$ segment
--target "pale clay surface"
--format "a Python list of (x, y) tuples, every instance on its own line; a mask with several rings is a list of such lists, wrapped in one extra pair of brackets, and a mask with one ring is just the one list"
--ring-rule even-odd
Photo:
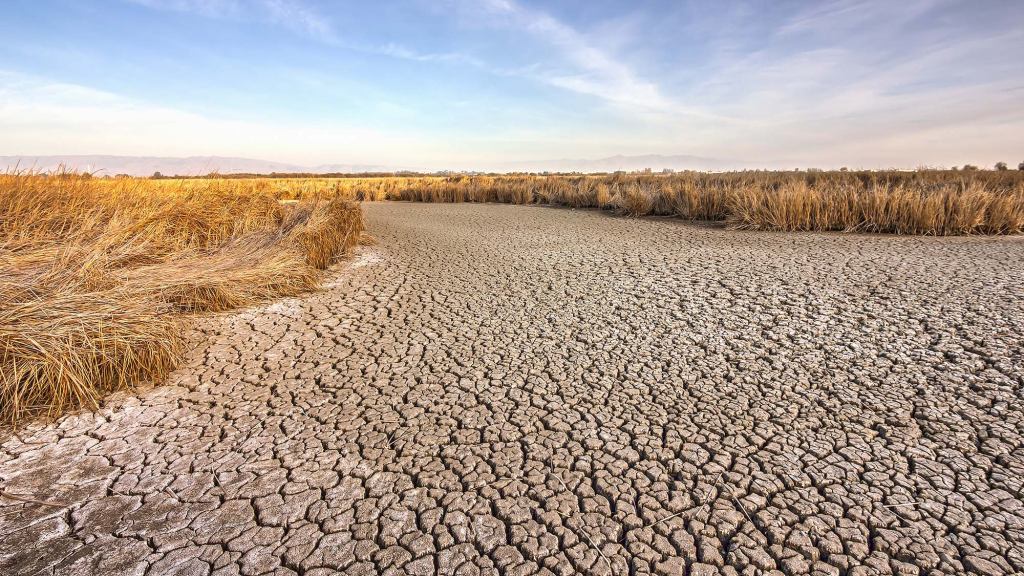
[(670, 221), (615, 218), (591, 211), (489, 205), (367, 204), (368, 228), (380, 241), (340, 268), (323, 292), (203, 322), (207, 339), (165, 386), (120, 396), (103, 410), (26, 428), (0, 445), (0, 484), (5, 492), (65, 505), (57, 507), (0, 499), (0, 574), (138, 574), (387, 574), (1007, 574), (1024, 572), (1024, 240), (1011, 238), (927, 238), (734, 232)]

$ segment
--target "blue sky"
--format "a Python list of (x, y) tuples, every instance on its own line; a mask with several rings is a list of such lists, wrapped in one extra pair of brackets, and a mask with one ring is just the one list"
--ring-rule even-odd
[(1024, 161), (1024, 3), (1018, 0), (666, 1), (415, 0), (368, 2), (299, 0), (16, 0), (5, 2), (0, 37), (0, 155), (91, 154), (242, 156), (310, 165), (335, 162), (435, 168), (489, 168), (505, 162), (641, 154), (687, 154), (774, 166), (912, 166)]

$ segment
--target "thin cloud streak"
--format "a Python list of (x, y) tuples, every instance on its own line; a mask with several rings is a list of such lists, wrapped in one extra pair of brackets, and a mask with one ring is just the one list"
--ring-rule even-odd
[(331, 21), (297, 0), (127, 0), (128, 2), (153, 9), (196, 14), (208, 18), (220, 18), (243, 19), (249, 14), (257, 14), (259, 19), (275, 24), (319, 40), (331, 42), (337, 40)]
[(382, 46), (371, 48), (356, 48), (383, 55), (406, 60), (421, 62), (450, 62), (463, 63), (482, 68), (485, 67), (484, 63), (477, 58), (461, 53), (456, 52), (434, 53), (421, 53), (405, 46), (394, 42), (390, 42)]
[(600, 98), (619, 105), (641, 109), (645, 111), (670, 112), (679, 111), (677, 106), (664, 96), (656, 84), (642, 79), (620, 60), (604, 52), (574, 28), (543, 12), (530, 9), (510, 0), (489, 0), (483, 4), (492, 14), (535, 37), (556, 47), (567, 62), (575, 67), (576, 71), (568, 73), (556, 70), (538, 70), (528, 75), (532, 78), (560, 88)]
[(781, 36), (804, 33), (829, 34), (841, 30), (851, 30), (859, 28), (869, 23), (873, 26), (880, 26), (890, 29), (898, 28), (936, 8), (949, 3), (949, 0), (902, 0), (898, 6), (887, 0), (832, 0), (819, 4), (814, 4), (798, 12), (776, 31)]
[(492, 12), (501, 15), (501, 22), (511, 22), (514, 27), (555, 48), (560, 56), (570, 67), (569, 71), (547, 65), (538, 65), (517, 70), (497, 69), (496, 73), (517, 74), (563, 89), (597, 98), (614, 106), (619, 113), (646, 123), (664, 123), (689, 127), (693, 133), (705, 133), (714, 125), (734, 125), (738, 120), (707, 107), (688, 103), (676, 98), (668, 97), (658, 83), (645, 79), (630, 66), (621, 55), (609, 53), (583, 33), (546, 13), (526, 7), (512, 0), (489, 0), (484, 3)]

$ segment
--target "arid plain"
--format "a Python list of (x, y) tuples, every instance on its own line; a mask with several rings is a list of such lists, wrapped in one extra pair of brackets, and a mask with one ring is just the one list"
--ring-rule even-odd
[(0, 20), (0, 576), (1024, 576), (1024, 0), (385, 0), (12, 0)]
[(662, 218), (621, 219), (596, 211), (530, 205), (363, 203), (367, 229), (377, 240), (331, 270), (322, 291), (196, 321), (195, 347), (163, 386), (118, 394), (101, 409), (22, 425), (0, 445), (0, 499), (0, 572), (7, 574), (576, 574), (1010, 574), (1024, 572), (1024, 282), (1024, 239), (1010, 237), (945, 237), (741, 231)]

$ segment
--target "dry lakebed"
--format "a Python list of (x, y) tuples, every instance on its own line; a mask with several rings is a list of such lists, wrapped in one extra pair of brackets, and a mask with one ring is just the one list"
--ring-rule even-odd
[(368, 230), (378, 240), (338, 267), (317, 294), (200, 320), (195, 350), (164, 385), (116, 395), (104, 408), (4, 432), (0, 440), (0, 574), (204, 575), (445, 574), (696, 574), (1011, 574), (1024, 572), (1024, 239), (991, 237), (934, 238), (844, 234), (741, 232), (671, 220), (617, 218), (598, 212), (508, 205), (364, 203)]

